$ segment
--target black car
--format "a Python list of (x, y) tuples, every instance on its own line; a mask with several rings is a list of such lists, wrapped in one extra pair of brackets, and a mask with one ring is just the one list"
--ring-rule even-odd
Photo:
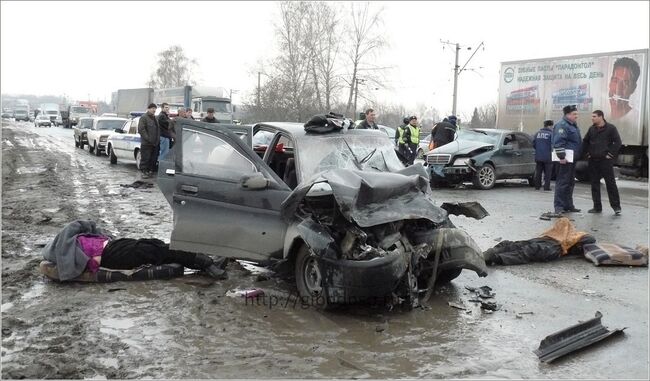
[(414, 306), (424, 290), (431, 290), (435, 282), (450, 282), (465, 268), (475, 271), (482, 277), (487, 274), (481, 250), (466, 232), (455, 228), (449, 219), (447, 211), (434, 203), (428, 182), (428, 176), (423, 166), (404, 167), (395, 154), (393, 142), (384, 132), (369, 130), (344, 130), (320, 134), (306, 132), (300, 123), (261, 123), (251, 126), (211, 124), (181, 118), (176, 124), (177, 144), (159, 165), (158, 184), (174, 212), (170, 248), (262, 262), (276, 260), (279, 267), (290, 268), (302, 299), (322, 307), (376, 298)]
[(531, 137), (523, 132), (495, 129), (459, 129), (454, 141), (433, 150), (426, 155), (425, 163), (428, 167), (432, 186), (436, 186), (444, 184), (459, 184), (465, 182), (471, 182), (480, 189), (489, 189), (493, 188), (497, 180), (519, 178), (528, 180), (532, 186), (536, 164), (534, 159), (535, 153)]

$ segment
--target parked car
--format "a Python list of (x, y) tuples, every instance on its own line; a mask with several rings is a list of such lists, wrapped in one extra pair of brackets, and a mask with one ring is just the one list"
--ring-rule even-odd
[(532, 186), (535, 169), (534, 150), (531, 137), (525, 133), (494, 129), (459, 129), (454, 141), (433, 150), (426, 155), (426, 164), (429, 169), (432, 186), (444, 184), (457, 184), (465, 182), (473, 182), (474, 186), (481, 189), (489, 189), (493, 188), (497, 180), (518, 178), (527, 179)]
[(34, 122), (34, 126), (37, 127), (45, 126), (50, 127), (52, 126), (52, 122), (47, 114), (40, 114), (35, 118)]
[(73, 126), (73, 131), (75, 143), (75, 147), (83, 149), (88, 143), (87, 136), (87, 132), (92, 128), (94, 118), (90, 117), (83, 117), (78, 120), (77, 124)]
[(176, 123), (177, 143), (159, 165), (158, 186), (171, 206), (174, 214), (170, 245), (172, 249), (211, 254), (260, 262), (276, 262), (276, 269), (288, 269), (302, 298), (322, 307), (364, 300), (402, 301), (408, 306), (416, 305), (422, 289), (432, 290), (435, 282), (450, 282), (466, 267), (485, 277), (486, 269), (480, 249), (467, 233), (453, 226), (446, 211), (433, 202), (425, 166), (404, 167), (396, 155), (392, 140), (380, 131), (354, 129), (320, 134), (307, 133), (301, 123), (259, 123), (253, 126), (211, 124), (179, 118)]
[(127, 119), (123, 118), (105, 117), (98, 117), (93, 119), (93, 124), (87, 132), (87, 138), (89, 150), (90, 153), (95, 153), (96, 156), (100, 156), (105, 150), (107, 142), (109, 136), (116, 132), (115, 130), (123, 127)]
[(109, 136), (107, 143), (106, 153), (110, 158), (110, 164), (117, 164), (118, 160), (130, 162), (135, 162), (137, 168), (140, 169), (140, 162), (141, 158), (140, 147), (141, 138), (138, 132), (138, 123), (140, 118), (139, 117), (126, 121), (121, 129), (115, 130), (116, 133)]
[(393, 143), (395, 147), (397, 147), (397, 143), (396, 143), (394, 138), (396, 133), (396, 129), (394, 128), (382, 125), (378, 125), (379, 129), (384, 132)]

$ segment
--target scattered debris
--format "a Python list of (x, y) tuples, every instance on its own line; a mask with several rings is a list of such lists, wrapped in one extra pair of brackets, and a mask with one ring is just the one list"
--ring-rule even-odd
[(492, 298), (496, 295), (489, 286), (484, 286), (477, 288), (472, 287), (468, 286), (465, 286), (466, 289), (471, 292), (475, 292), (477, 296), (481, 297), (482, 298)]
[(481, 309), (489, 311), (498, 311), (499, 309), (498, 304), (497, 306), (496, 302), (485, 302), (481, 301)]
[(448, 304), (450, 307), (462, 310), (466, 310), (466, 308), (462, 303), (448, 302)]
[(153, 188), (155, 184), (138, 180), (130, 184), (120, 184), (121, 187), (130, 188), (140, 189), (144, 189)]
[(113, 292), (126, 290), (126, 288), (112, 288), (107, 290), (109, 291), (107, 292)]
[(469, 217), (479, 220), (490, 215), (483, 207), (480, 203), (476, 202), (465, 202), (463, 203), (442, 203), (441, 208), (446, 210), (449, 214), (459, 216), (463, 215)]
[(254, 298), (258, 296), (264, 295), (264, 291), (263, 290), (258, 288), (259, 289), (255, 289), (241, 290), (237, 289), (226, 292), (226, 296), (235, 297)]
[(542, 362), (549, 363), (560, 357), (593, 344), (615, 334), (623, 332), (626, 327), (609, 331), (601, 322), (602, 315), (598, 310), (594, 318), (567, 328), (552, 334), (546, 337), (541, 341), (538, 349), (534, 351)]
[(266, 281), (270, 279), (270, 276), (267, 274), (258, 274), (255, 281), (257, 282), (261, 282)]
[(592, 295), (596, 294), (596, 292), (592, 290), (584, 289), (583, 288), (582, 292), (587, 295)]
[(526, 315), (531, 314), (529, 315), (535, 314), (531, 311), (528, 311), (524, 312), (517, 312), (515, 315), (516, 318), (520, 319), (524, 316), (522, 315)]
[(149, 216), (153, 216), (156, 214), (153, 212), (151, 212), (140, 209), (139, 212), (141, 214)]
[(12, 330), (9, 328), (2, 328), (2, 336), (10, 336), (12, 334)]
[(545, 212), (547, 213), (544, 213), (539, 217), (541, 220), (545, 220), (549, 221), (553, 218), (560, 218), (564, 216), (563, 214), (551, 212)]

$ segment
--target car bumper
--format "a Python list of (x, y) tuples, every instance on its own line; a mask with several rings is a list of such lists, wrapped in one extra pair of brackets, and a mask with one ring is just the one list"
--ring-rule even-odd
[(474, 170), (468, 166), (455, 166), (433, 165), (429, 165), (429, 173), (431, 179), (443, 180), (451, 182), (458, 182), (467, 181), (471, 180), (474, 174)]
[(319, 264), (323, 272), (323, 281), (327, 287), (328, 299), (330, 303), (341, 304), (352, 304), (363, 301), (378, 302), (385, 302), (398, 285), (406, 272), (410, 258), (409, 254), (402, 252), (396, 252), (383, 257), (366, 260), (340, 260), (322, 257), (318, 258)]
[(52, 122), (48, 121), (40, 121), (35, 123), (39, 126), (46, 125), (51, 126), (52, 124)]

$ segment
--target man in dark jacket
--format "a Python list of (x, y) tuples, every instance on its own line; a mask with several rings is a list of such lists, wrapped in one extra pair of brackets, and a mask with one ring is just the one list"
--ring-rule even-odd
[(457, 128), (456, 124), (457, 118), (453, 115), (447, 118), (443, 119), (443, 121), (437, 124), (432, 132), (432, 139), (434, 143), (433, 148), (437, 148), (447, 144), (453, 141), (454, 139)]
[(604, 178), (610, 205), (613, 209), (616, 215), (621, 215), (621, 207), (619, 194), (614, 176), (613, 165), (614, 162), (622, 143), (616, 127), (605, 120), (604, 113), (600, 110), (595, 110), (592, 114), (592, 120), (593, 124), (589, 129), (584, 138), (583, 143), (583, 150), (588, 161), (591, 184), (592, 199), (594, 204), (594, 208), (588, 211), (590, 213), (602, 213), (602, 207), (600, 189), (600, 179)]
[(575, 182), (575, 161), (580, 157), (581, 141), (580, 133), (577, 123), (578, 114), (576, 105), (568, 105), (563, 108), (564, 117), (560, 121), (555, 124), (553, 132), (553, 148), (559, 160), (559, 169), (556, 178), (556, 183), (554, 199), (554, 203), (555, 213), (569, 213), (580, 212), (580, 209), (575, 208), (573, 201), (573, 194)]
[(535, 189), (539, 190), (541, 186), (542, 173), (544, 173), (544, 191), (550, 191), (550, 187), (552, 167), (553, 166), (551, 157), (552, 145), (552, 135), (554, 122), (551, 120), (546, 120), (543, 124), (543, 128), (536, 133), (533, 143), (535, 154), (536, 168), (534, 181)]
[(214, 123), (219, 123), (219, 122), (214, 115), (215, 110), (213, 109), (215, 108), (208, 108), (207, 111), (207, 116), (202, 119), (201, 118), (201, 122)]
[(170, 148), (170, 142), (173, 137), (172, 124), (168, 114), (169, 110), (169, 105), (166, 103), (162, 103), (161, 108), (162, 109), (158, 117), (158, 123), (160, 130), (160, 146), (158, 158), (158, 161), (160, 161), (165, 157), (168, 152)]
[(158, 155), (160, 140), (160, 129), (158, 123), (158, 121), (155, 116), (156, 104), (150, 103), (145, 114), (141, 116), (138, 125), (138, 132), (141, 137), (141, 144), (140, 151), (141, 157), (140, 168), (143, 178), (151, 178), (155, 169)]
[(355, 128), (360, 129), (378, 129), (378, 127), (376, 123), (376, 116), (375, 111), (371, 108), (370, 108), (365, 111), (365, 120), (364, 120)]

